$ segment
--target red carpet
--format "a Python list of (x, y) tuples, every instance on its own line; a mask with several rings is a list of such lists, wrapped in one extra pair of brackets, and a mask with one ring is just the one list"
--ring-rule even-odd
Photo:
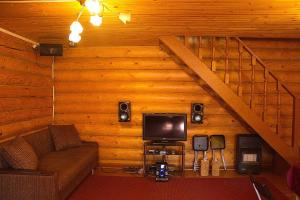
[[(72, 195), (69, 200), (117, 200), (121, 199), (128, 200), (207, 200), (258, 200), (252, 186), (248, 178), (179, 178), (173, 178), (166, 183), (155, 182), (154, 178), (132, 177), (120, 177), (98, 176), (91, 176), (86, 179)], [(288, 199), (274, 187), (270, 186), (271, 191), (276, 200), (286, 200)]]

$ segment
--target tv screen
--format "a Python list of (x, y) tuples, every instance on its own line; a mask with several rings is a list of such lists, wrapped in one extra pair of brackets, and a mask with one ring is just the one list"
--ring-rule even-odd
[(144, 140), (167, 141), (182, 141), (186, 140), (187, 136), (187, 118), (186, 114), (172, 113), (146, 113), (144, 114), (143, 115), (143, 138)]

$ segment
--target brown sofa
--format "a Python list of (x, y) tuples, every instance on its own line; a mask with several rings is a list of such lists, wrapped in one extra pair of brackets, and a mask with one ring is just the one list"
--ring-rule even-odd
[[(39, 159), (38, 168), (37, 170), (15, 170), (9, 167), (8, 163), (0, 156), (0, 199), (11, 200), (49, 200), (66, 199), (71, 193), (97, 165), (98, 161), (98, 144), (94, 142), (84, 142), (81, 146), (59, 151), (55, 151), (52, 138), (48, 128), (23, 137), (33, 147)], [(0, 143), (0, 147), (5, 143)]]

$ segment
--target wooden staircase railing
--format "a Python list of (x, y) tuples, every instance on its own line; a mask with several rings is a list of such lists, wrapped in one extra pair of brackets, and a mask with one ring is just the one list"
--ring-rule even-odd
[[(192, 38), (193, 45), (190, 45), (190, 41), (188, 37), (183, 37), (165, 36), (160, 38), (160, 42), (170, 50), (182, 61), (197, 75), (209, 85), (215, 93), (219, 95), (241, 118), (267, 142), (284, 158), (291, 164), (298, 161), (299, 157), (300, 132), (300, 101), (288, 88), (266, 65), (242, 40), (236, 37), (197, 37), (198, 42), (194, 42), (196, 37)], [(283, 109), (287, 107), (290, 112), (288, 116), (292, 116), (288, 123), (286, 118), (282, 118), (282, 113), (287, 113)], [(218, 62), (223, 58), (224, 64), (220, 70), (218, 70)], [(223, 42), (223, 46), (216, 45), (217, 39)], [(290, 140), (286, 143), (282, 138), (283, 136)], [(235, 65), (230, 59), (238, 60)], [(249, 69), (244, 69), (247, 61)], [(262, 97), (258, 96), (262, 91)], [(179, 40), (183, 38), (183, 43)], [(234, 58), (229, 57), (233, 54)]]

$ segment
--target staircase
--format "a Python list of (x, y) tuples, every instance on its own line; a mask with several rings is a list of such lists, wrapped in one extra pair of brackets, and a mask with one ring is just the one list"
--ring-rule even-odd
[(172, 54), (194, 74), (196, 78), (208, 85), (211, 90), (236, 114), (255, 132), (261, 136), (267, 143), (289, 163), (293, 164), (299, 161), (300, 127), (300, 101), (276, 75), (271, 71), (267, 67), (261, 59), (240, 39), (236, 37), (186, 37), (164, 36), (160, 38), (160, 46), (171, 54)]

